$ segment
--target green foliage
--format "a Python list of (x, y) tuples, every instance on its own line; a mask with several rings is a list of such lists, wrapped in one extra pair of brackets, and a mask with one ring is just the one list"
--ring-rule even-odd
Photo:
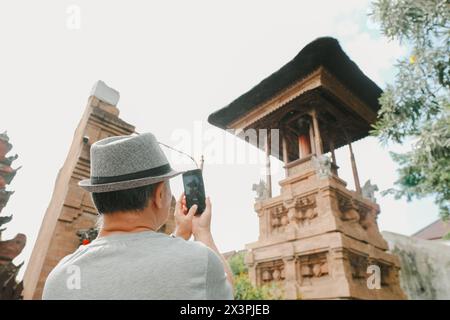
[(248, 273), (248, 269), (246, 265), (245, 266), (244, 257), (245, 253), (241, 252), (236, 254), (230, 258), (229, 263), (231, 269), (234, 275), (237, 276), (243, 273)]
[(277, 285), (275, 284), (258, 287), (253, 286), (248, 276), (245, 272), (235, 277), (235, 300), (275, 300), (282, 299), (282, 295), (281, 291)]
[(397, 72), (395, 83), (388, 85), (380, 99), (381, 106), (373, 132), (384, 144), (390, 141), (401, 143), (408, 139), (414, 140), (412, 151), (402, 154), (392, 153), (392, 157), (400, 165), (399, 178), (396, 182), (396, 187), (383, 192), (394, 194), (396, 198), (406, 197), (407, 200), (433, 195), (439, 207), (442, 218), (447, 220), (450, 216), (450, 46), (450, 6), (448, 0), (377, 0), (372, 5), (374, 20), (380, 24), (382, 31), (388, 38), (398, 40), (411, 48), (411, 54), (398, 61), (396, 65)]
[(259, 287), (255, 287), (251, 282), (248, 276), (248, 269), (244, 261), (244, 255), (246, 255), (242, 252), (237, 254), (230, 258), (229, 263), (231, 269), (234, 275), (235, 297), (236, 300), (263, 300), (282, 299), (282, 291), (277, 284), (267, 285)]

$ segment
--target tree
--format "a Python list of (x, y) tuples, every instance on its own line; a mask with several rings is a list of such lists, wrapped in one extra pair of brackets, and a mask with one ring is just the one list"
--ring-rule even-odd
[(381, 107), (378, 114), (378, 119), (372, 132), (384, 143), (391, 141), (398, 143), (412, 141), (411, 151), (401, 154), (391, 153), (393, 160), (399, 164), (399, 178), (395, 183), (395, 187), (383, 192), (392, 194), (397, 198), (405, 197), (409, 201), (414, 198), (420, 198), (432, 195), (439, 208), (441, 217), (446, 221), (450, 216), (450, 53), (450, 2), (446, 0), (379, 0), (372, 3), (372, 17), (380, 24), (383, 34), (392, 40), (398, 40), (410, 48), (410, 54), (396, 63), (397, 72), (394, 84), (388, 84), (379, 100)]
[(231, 257), (229, 261), (229, 264), (234, 276), (234, 282), (235, 290), (234, 295), (236, 300), (261, 300), (282, 299), (282, 294), (280, 288), (275, 284), (256, 287), (252, 284), (248, 276), (248, 269), (244, 261), (244, 253), (240, 252)]

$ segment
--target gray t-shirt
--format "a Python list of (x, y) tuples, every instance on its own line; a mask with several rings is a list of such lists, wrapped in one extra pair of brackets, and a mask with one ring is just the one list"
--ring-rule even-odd
[(176, 300), (181, 299), (209, 299), (214, 300), (221, 299), (228, 300), (233, 299), (232, 288), (228, 281), (221, 261), (218, 255), (202, 243), (195, 241), (186, 241), (180, 238), (173, 238), (165, 234), (152, 231), (118, 234), (96, 239), (89, 244), (78, 248), (74, 253), (63, 258), (48, 276), (43, 293), (43, 299), (60, 299), (64, 300), (73, 299), (130, 299), (134, 300), (143, 299), (155, 300), (160, 299)]

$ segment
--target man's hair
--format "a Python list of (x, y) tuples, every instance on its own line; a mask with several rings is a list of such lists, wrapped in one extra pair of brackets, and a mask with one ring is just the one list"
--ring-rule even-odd
[(99, 213), (106, 214), (123, 211), (141, 211), (147, 207), (153, 195), (154, 190), (158, 183), (130, 189), (116, 191), (97, 193), (92, 193), (92, 199)]

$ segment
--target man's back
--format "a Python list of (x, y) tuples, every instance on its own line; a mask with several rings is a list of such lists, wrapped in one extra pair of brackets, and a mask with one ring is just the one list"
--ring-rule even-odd
[(201, 243), (170, 237), (165, 234), (149, 231), (144, 232), (118, 234), (96, 239), (90, 245), (82, 246), (76, 251), (62, 260), (49, 275), (44, 288), (43, 299), (233, 299), (232, 289), (226, 278), (222, 263), (216, 253)]

